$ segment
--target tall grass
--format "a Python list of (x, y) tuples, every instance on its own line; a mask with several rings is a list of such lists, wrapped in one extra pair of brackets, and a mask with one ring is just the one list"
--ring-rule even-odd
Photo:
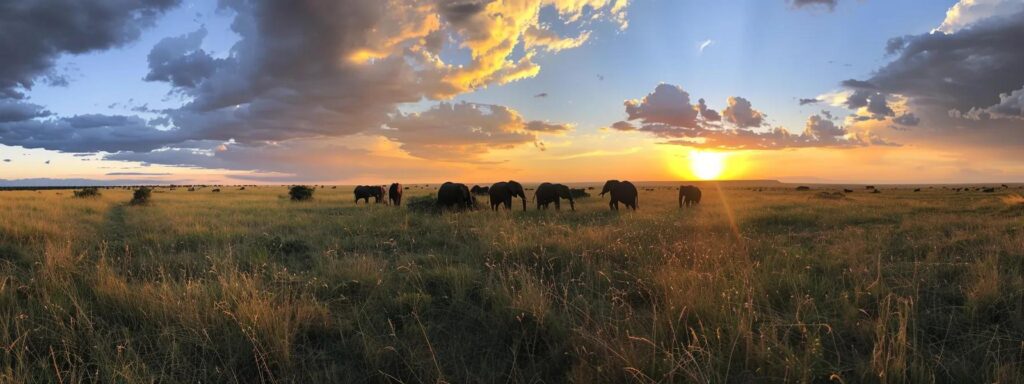
[(58, 191), (0, 192), (0, 382), (696, 382), (1011, 382), (1024, 380), (1024, 277), (1024, 213), (999, 194), (958, 194), (939, 190), (852, 194), (843, 199), (821, 199), (784, 189), (755, 192), (743, 189), (706, 189), (699, 208), (678, 210), (672, 190), (643, 191), (644, 208), (636, 212), (609, 213), (604, 199), (578, 199), (576, 212), (420, 212), (388, 206), (354, 206), (349, 188), (321, 189), (313, 201), (291, 204), (286, 187), (259, 187), (208, 194), (158, 188), (146, 209), (128, 208), (131, 190), (106, 190), (94, 199), (75, 199)]

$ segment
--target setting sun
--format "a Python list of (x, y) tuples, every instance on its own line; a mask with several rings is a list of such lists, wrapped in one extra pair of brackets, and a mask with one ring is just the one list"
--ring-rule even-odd
[(725, 169), (725, 165), (727, 154), (723, 152), (691, 151), (689, 157), (691, 173), (698, 178), (704, 180), (710, 180), (719, 178)]

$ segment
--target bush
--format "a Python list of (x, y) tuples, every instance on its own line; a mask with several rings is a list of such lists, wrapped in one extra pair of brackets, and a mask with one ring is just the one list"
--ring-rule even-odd
[(410, 211), (428, 213), (441, 213), (441, 208), (437, 205), (436, 196), (432, 195), (418, 196), (414, 196), (407, 199), (404, 203)]
[(96, 197), (100, 196), (98, 188), (94, 187), (87, 187), (77, 191), (73, 192), (75, 198), (81, 198)]
[(151, 188), (145, 187), (141, 187), (135, 190), (133, 196), (132, 200), (130, 202), (131, 205), (143, 205), (149, 203), (152, 192)]
[(312, 199), (315, 190), (310, 187), (302, 185), (291, 186), (289, 193), (292, 201), (303, 201)]

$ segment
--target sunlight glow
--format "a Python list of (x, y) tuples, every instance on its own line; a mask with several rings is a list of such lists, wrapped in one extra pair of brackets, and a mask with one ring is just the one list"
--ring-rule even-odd
[(725, 170), (725, 166), (727, 154), (723, 152), (714, 152), (694, 150), (690, 152), (689, 158), (691, 171), (693, 175), (702, 180), (713, 180), (719, 178)]

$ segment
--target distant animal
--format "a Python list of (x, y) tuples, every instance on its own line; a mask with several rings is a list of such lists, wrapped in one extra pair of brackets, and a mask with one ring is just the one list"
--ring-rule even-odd
[(987, 188), (982, 189), (982, 192), (987, 193), (991, 193), (995, 192), (995, 188), (989, 187), (985, 187)]
[(550, 203), (554, 203), (556, 210), (560, 210), (560, 199), (568, 199), (571, 210), (574, 210), (574, 200), (570, 188), (562, 184), (554, 184), (545, 182), (540, 184), (536, 189), (534, 196), (534, 200), (536, 201), (538, 210), (547, 209)]
[(912, 191), (915, 192), (920, 192), (921, 190), (920, 188), (916, 188)]
[(1008, 189), (1009, 187), (1008, 185), (1004, 184), (1002, 184), (1001, 187), (1005, 189)]
[(844, 189), (843, 192), (846, 193), (852, 193), (855, 192), (851, 189)]
[(443, 208), (472, 209), (475, 207), (475, 199), (472, 195), (469, 189), (465, 184), (449, 182), (445, 182), (439, 187), (437, 195), (437, 205)]
[(397, 206), (401, 206), (402, 197), (403, 191), (402, 185), (396, 182), (391, 184), (388, 191), (388, 197), (391, 204)]
[(470, 190), (472, 194), (477, 195), (488, 195), (489, 189), (489, 187), (482, 187), (478, 185), (474, 185)]
[(798, 191), (809, 191), (811, 188), (807, 186), (799, 186), (795, 189)]
[(873, 189), (871, 193), (877, 194), (882, 192), (881, 191), (877, 189)]
[(698, 205), (700, 202), (702, 194), (701, 190), (697, 187), (692, 185), (688, 185), (684, 186), (680, 186), (678, 190), (678, 201), (680, 209), (684, 205), (688, 207)]
[(870, 185), (866, 186), (865, 185), (865, 189), (869, 190), (876, 189), (874, 186)]
[(211, 192), (218, 193), (222, 191), (218, 188), (214, 189), (212, 189)]
[(241, 190), (246, 190), (246, 188), (247, 187), (243, 186), (238, 189), (238, 190), (243, 191)]
[(355, 187), (354, 192), (353, 190), (356, 204), (359, 200), (363, 200), (369, 205), (369, 198), (373, 197), (376, 203), (380, 203), (385, 196), (385, 191), (383, 186), (366, 186), (360, 185)]
[(515, 196), (521, 198), (522, 202), (523, 211), (526, 211), (526, 200), (527, 200), (523, 186), (518, 182), (509, 180), (508, 182), (498, 182), (489, 187), (488, 192), (490, 199), (490, 205), (492, 209), (496, 211), (500, 205), (504, 205), (506, 209), (512, 210), (512, 201)]
[(609, 192), (611, 196), (609, 206), (611, 210), (618, 210), (618, 205), (620, 202), (635, 211), (638, 207), (638, 193), (636, 188), (630, 181), (608, 180), (604, 185), (600, 194), (602, 197)]

